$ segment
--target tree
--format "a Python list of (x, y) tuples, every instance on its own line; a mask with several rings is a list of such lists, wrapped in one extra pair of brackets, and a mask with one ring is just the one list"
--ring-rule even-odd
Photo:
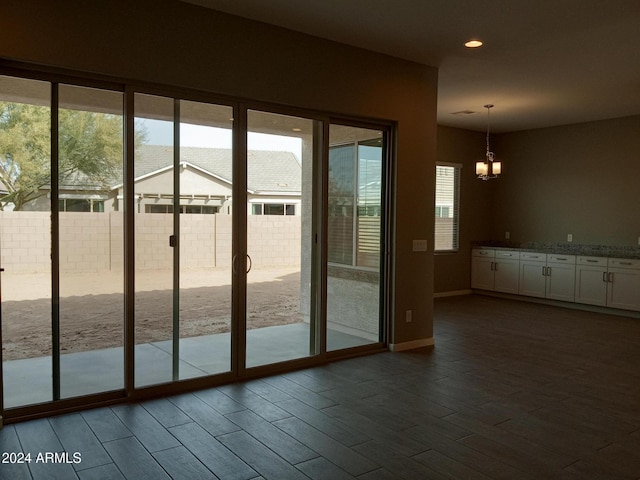
[[(12, 203), (14, 210), (20, 210), (28, 203), (47, 194), (51, 185), (51, 147), (50, 108), (39, 106), (0, 101), (0, 190), (5, 192), (0, 199), (0, 210)], [(80, 190), (90, 188), (108, 190), (122, 178), (123, 140), (123, 116), (110, 114), (68, 109), (59, 109), (59, 165), (59, 184)], [(136, 144), (144, 141), (145, 133), (141, 132), (136, 139)]]

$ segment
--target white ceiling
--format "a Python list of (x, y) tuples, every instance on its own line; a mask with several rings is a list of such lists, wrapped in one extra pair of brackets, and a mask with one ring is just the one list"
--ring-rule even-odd
[[(491, 130), (497, 132), (511, 131), (582, 122), (640, 114), (640, 48), (637, 43), (640, 32), (640, 0), (285, 0), (185, 0), (195, 4), (439, 68), (438, 119), (439, 124), (478, 130), (486, 129), (486, 111), (482, 106), (489, 103), (496, 105), (491, 112)], [(472, 50), (462, 45), (472, 38), (483, 40), (485, 46)], [(477, 113), (453, 115), (461, 111), (471, 111)]]

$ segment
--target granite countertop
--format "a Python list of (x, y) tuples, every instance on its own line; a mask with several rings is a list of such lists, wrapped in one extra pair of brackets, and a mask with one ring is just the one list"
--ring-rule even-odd
[(561, 243), (538, 242), (515, 242), (490, 240), (488, 241), (476, 241), (472, 242), (472, 248), (482, 247), (506, 250), (515, 250), (558, 254), (621, 258), (636, 259), (640, 259), (640, 246), (620, 246), (598, 245)]

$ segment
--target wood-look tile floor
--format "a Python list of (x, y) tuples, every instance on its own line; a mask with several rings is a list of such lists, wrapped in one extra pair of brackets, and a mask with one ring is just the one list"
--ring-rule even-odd
[(138, 404), (122, 405), (5, 426), (0, 432), (0, 452), (46, 452), (80, 452), (80, 464), (0, 464), (0, 479), (212, 479), (424, 479), (640, 479), (640, 320), (480, 296), (440, 298), (435, 301), (435, 348), (402, 353), (384, 353), (347, 360), (291, 373)]

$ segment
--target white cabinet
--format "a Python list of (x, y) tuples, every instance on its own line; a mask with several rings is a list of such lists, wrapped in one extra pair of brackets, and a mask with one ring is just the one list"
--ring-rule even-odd
[(520, 252), (507, 250), (496, 250), (494, 264), (494, 290), (499, 292), (517, 294), (519, 287), (519, 266)]
[(605, 306), (607, 298), (607, 267), (608, 259), (605, 257), (598, 257), (578, 256), (577, 260), (576, 271), (575, 301), (579, 303), (594, 305)]
[(518, 277), (520, 252), (509, 250), (499, 250), (478, 248), (472, 250), (472, 264), (471, 287), (475, 289), (479, 289), (518, 294)]
[(575, 302), (629, 310), (640, 311), (640, 259), (624, 259), (600, 257), (578, 257), (578, 264), (576, 272), (576, 287)]
[(608, 265), (607, 282), (607, 306), (615, 308), (640, 311), (640, 260), (624, 259), (609, 259)]
[(546, 280), (546, 298), (565, 301), (574, 301), (575, 289), (576, 255), (547, 254), (547, 267), (545, 272)]
[(524, 295), (538, 297), (545, 297), (546, 280), (544, 274), (546, 266), (546, 254), (542, 253), (526, 252), (521, 252), (520, 271), (519, 294)]
[(520, 281), (519, 294), (536, 297), (567, 301), (574, 301), (575, 269), (576, 257), (572, 255), (548, 254), (536, 252), (522, 252), (520, 264)]
[(630, 259), (552, 254), (504, 249), (486, 248), (473, 248), (472, 253), (471, 287), (475, 289), (514, 294), (628, 310), (640, 311), (640, 259)]
[(471, 287), (475, 289), (493, 290), (494, 284), (494, 265), (495, 251), (492, 249), (472, 249)]

